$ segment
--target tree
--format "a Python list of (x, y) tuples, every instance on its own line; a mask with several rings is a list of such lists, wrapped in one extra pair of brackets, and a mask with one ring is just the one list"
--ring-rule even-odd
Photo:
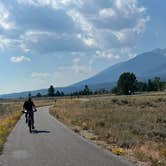
[(55, 96), (54, 91), (54, 87), (51, 85), (48, 90), (48, 96), (52, 97)]
[(31, 92), (29, 92), (28, 95), (28, 97), (32, 97)]
[(136, 90), (139, 92), (143, 92), (148, 90), (148, 86), (147, 83), (139, 81), (138, 83), (137, 81)]
[(88, 85), (85, 85), (84, 89), (79, 91), (76, 91), (70, 94), (70, 95), (75, 96), (77, 96), (79, 99), (79, 96), (84, 95), (91, 95), (94, 93), (89, 89)]
[(155, 77), (153, 81), (154, 87), (155, 92), (156, 91), (160, 91), (162, 88), (162, 84), (160, 80), (160, 77)]
[(147, 86), (149, 87), (147, 87), (148, 91), (153, 91), (154, 90), (153, 85), (153, 83), (151, 79), (149, 79), (148, 82)]
[(113, 93), (118, 95), (119, 93), (120, 95), (120, 92), (117, 86), (116, 86), (110, 91)]
[(62, 96), (65, 96), (64, 92), (62, 90), (60, 95)]
[(61, 97), (61, 94), (58, 89), (55, 94), (55, 96), (59, 97), (60, 95)]
[(159, 77), (155, 77), (155, 78), (151, 80), (150, 78), (148, 81), (148, 86), (147, 84), (148, 88), (148, 91), (157, 91), (162, 90), (163, 85), (162, 82), (161, 82)]
[(89, 88), (88, 85), (85, 85), (85, 87), (83, 91), (83, 95), (90, 95), (92, 93)]
[(83, 91), (84, 95), (88, 95), (90, 90), (89, 89), (88, 85), (85, 85), (84, 90)]
[(133, 73), (126, 72), (126, 73), (121, 74), (118, 81), (118, 85), (117, 86), (118, 90), (121, 94), (130, 95), (134, 93), (136, 89), (136, 84), (137, 82), (135, 74)]
[(40, 97), (38, 98), (42, 97), (41, 93), (39, 93), (41, 92), (37, 93), (36, 97)]

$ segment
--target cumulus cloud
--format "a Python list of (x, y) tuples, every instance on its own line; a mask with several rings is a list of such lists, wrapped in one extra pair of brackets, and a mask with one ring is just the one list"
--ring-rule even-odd
[(120, 59), (120, 56), (113, 53), (112, 50), (109, 50), (105, 51), (101, 52), (103, 51), (96, 51), (96, 54), (98, 58), (105, 58), (113, 60), (117, 60)]
[(0, 48), (3, 50), (8, 47), (11, 43), (10, 39), (6, 38), (5, 37), (0, 35)]
[[(137, 0), (118, 0), (105, 4), (107, 6), (104, 6), (104, 2), (103, 1), (103, 6), (101, 5), (101, 1), (96, 0), (98, 1), (93, 1), (95, 5), (91, 5), (95, 7), (88, 7), (91, 9), (84, 9), (83, 12), (85, 12), (84, 17), (86, 18), (87, 22), (90, 22), (93, 26), (93, 30), (96, 42), (98, 43), (98, 47), (104, 50), (117, 47), (119, 50), (119, 48), (128, 47), (132, 47), (140, 36), (140, 34), (144, 32), (146, 25), (146, 24), (150, 19), (150, 17), (146, 15), (146, 10), (144, 7), (140, 6), (139, 5)], [(87, 7), (88, 2), (85, 2)]]
[[(73, 52), (77, 52), (100, 51), (101, 53), (100, 57), (107, 58), (114, 58), (118, 59), (120, 56), (119, 50), (126, 48), (130, 48), (134, 46), (137, 40), (145, 30), (146, 24), (150, 19), (144, 6), (139, 5), (138, 0), (115, 0), (111, 1), (93, 0), (89, 1), (81, 0), (14, 0), (12, 6), (4, 2), (4, 4), (0, 6), (1, 11), (0, 27), (6, 30), (12, 29), (13, 23), (8, 21), (10, 20), (14, 22), (14, 27), (13, 34), (5, 33), (6, 37), (4, 42), (0, 41), (0, 48), (10, 44), (9, 40), (6, 39), (12, 39), (12, 41), (17, 41), (17, 47), (26, 52), (29, 51), (42, 54), (49, 53), (53, 53), (58, 51)], [(117, 49), (116, 54), (109, 52), (113, 49)], [(15, 10), (16, 5), (18, 10)]]
[(55, 73), (41, 72), (32, 72), (30, 76), (30, 79), (32, 79), (34, 85), (38, 85), (37, 88), (41, 87), (39, 88), (47, 87), (49, 85), (55, 84), (57, 78), (56, 77)]
[(55, 32), (37, 31), (28, 31), (20, 37), (21, 41), (22, 41), (20, 47), (21, 47), (26, 51), (30, 51), (30, 50), (34, 51), (38, 53), (50, 53), (58, 51), (68, 51), (70, 52), (75, 51), (84, 51), (88, 50), (88, 46), (83, 43), (83, 41), (79, 40), (80, 39), (76, 36), (65, 33), (60, 34)]
[(31, 75), (32, 78), (35, 79), (47, 79), (52, 76), (51, 75), (50, 73), (35, 72), (34, 71)]
[(25, 4), (25, 5), (27, 4), (37, 6), (45, 6), (43, 7), (47, 6), (51, 6), (53, 8), (57, 9), (73, 5), (78, 5), (82, 3), (81, 0), (18, 0), (16, 1), (20, 4)]
[(90, 74), (92, 71), (92, 65), (91, 67), (92, 62), (90, 59), (90, 61), (85, 63), (81, 61), (81, 58), (79, 57), (75, 57), (74, 59), (73, 57), (72, 64), (71, 66), (63, 66), (59, 67), (59, 68), (58, 70), (62, 72), (69, 72), (74, 74), (77, 75), (81, 74), (86, 75)]
[(22, 56), (14, 56), (10, 58), (10, 61), (15, 63), (19, 63), (25, 61), (30, 62), (32, 60), (28, 57)]
[(0, 3), (0, 28), (4, 29), (5, 30), (9, 30), (13, 28), (14, 28), (14, 24), (10, 21), (9, 16), (10, 18), (10, 13), (9, 12), (1, 2)]
[(91, 73), (92, 69), (90, 64), (86, 65), (82, 65), (81, 63), (81, 59), (79, 58), (74, 58), (73, 61), (73, 66), (70, 68), (77, 74), (81, 74), (79, 73), (83, 74), (87, 74)]
[[(49, 85), (47, 84), (56, 84), (56, 86), (65, 86), (71, 84), (73, 84), (73, 80), (76, 82), (80, 80), (80, 75), (84, 78), (88, 78), (86, 77), (90, 74), (92, 74), (92, 68), (91, 66), (92, 62), (91, 60), (87, 63), (81, 61), (81, 57), (74, 57), (72, 60), (72, 64), (68, 66), (64, 66), (58, 67), (58, 68), (54, 73), (53, 71), (48, 73), (49, 72), (32, 72), (30, 76), (33, 80), (36, 83), (42, 85), (41, 87), (45, 87)], [(67, 82), (65, 81), (68, 80)]]
[(102, 28), (103, 27), (107, 28), (111, 28), (113, 30), (119, 30), (129, 28), (134, 28), (137, 24), (142, 18), (146, 19), (147, 16), (145, 14), (146, 10), (144, 7), (140, 7), (137, 0), (117, 0), (112, 2), (112, 6), (108, 8), (104, 8), (99, 10), (99, 15), (100, 19), (96, 20), (96, 25), (97, 25)]

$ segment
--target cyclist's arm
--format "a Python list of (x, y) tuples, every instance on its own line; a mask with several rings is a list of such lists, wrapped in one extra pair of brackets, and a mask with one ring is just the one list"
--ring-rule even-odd
[(24, 112), (26, 110), (25, 107), (26, 103), (23, 104), (23, 108), (22, 112)]
[(33, 109), (36, 111), (37, 111), (35, 104), (32, 102)]

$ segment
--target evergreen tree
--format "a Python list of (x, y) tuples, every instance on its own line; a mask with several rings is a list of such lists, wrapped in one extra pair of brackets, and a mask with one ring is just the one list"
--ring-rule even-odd
[(54, 91), (54, 87), (51, 85), (48, 90), (48, 96), (52, 97), (55, 96)]
[(37, 93), (36, 97), (40, 97), (38, 98), (42, 97), (41, 93), (39, 93), (41, 92)]
[(60, 95), (62, 96), (65, 96), (64, 92), (62, 90)]
[(61, 94), (58, 89), (55, 94), (55, 96), (59, 97), (60, 95), (61, 97)]
[(85, 85), (85, 87), (82, 93), (84, 94), (82, 95), (90, 95), (91, 93), (90, 89), (89, 89), (88, 85)]

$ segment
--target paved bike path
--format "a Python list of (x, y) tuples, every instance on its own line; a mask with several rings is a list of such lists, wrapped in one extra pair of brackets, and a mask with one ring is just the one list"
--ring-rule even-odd
[(7, 142), (4, 149), (3, 155), (0, 156), (0, 166), (133, 166), (129, 162), (118, 157), (90, 143), (74, 133), (69, 129), (62, 124), (51, 116), (48, 111), (48, 107), (41, 107), (35, 114), (36, 128), (37, 132), (30, 134), (26, 125), (24, 116), (23, 115), (8, 138)]

